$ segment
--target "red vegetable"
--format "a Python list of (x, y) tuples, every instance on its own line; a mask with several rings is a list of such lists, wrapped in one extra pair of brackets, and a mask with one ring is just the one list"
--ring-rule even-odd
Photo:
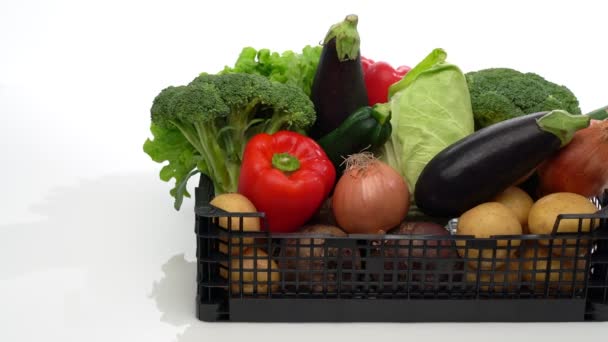
[(371, 59), (361, 56), (361, 63), (363, 70), (364, 73), (368, 73), (367, 72), (372, 64), (374, 64), (374, 61)]
[(388, 101), (388, 88), (393, 84), (401, 80), (411, 68), (407, 66), (400, 66), (395, 69), (389, 64), (382, 61), (375, 62), (372, 60), (361, 56), (361, 59), (368, 96), (369, 105), (372, 106), (377, 103), (384, 103)]
[(554, 156), (543, 163), (538, 170), (540, 178), (540, 190), (543, 195), (557, 192), (572, 192), (588, 197), (599, 195), (608, 185), (608, 120), (601, 121), (592, 119), (590, 126), (575, 133), (572, 141)]
[(298, 133), (289, 131), (280, 131), (272, 135), (264, 133), (255, 135), (246, 145), (243, 158), (239, 180), (238, 191), (252, 202), (258, 210), (264, 212), (269, 230), (273, 232), (291, 232), (295, 231), (314, 215), (328, 195), (334, 185), (336, 174), (334, 166), (320, 146), (312, 139)]

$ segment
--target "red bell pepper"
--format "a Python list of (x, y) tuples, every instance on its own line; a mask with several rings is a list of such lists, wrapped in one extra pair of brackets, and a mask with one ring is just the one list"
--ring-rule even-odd
[(400, 66), (395, 69), (389, 64), (381, 61), (375, 62), (372, 60), (361, 56), (361, 61), (364, 73), (364, 78), (368, 95), (369, 106), (372, 106), (377, 103), (384, 103), (388, 101), (388, 88), (393, 84), (401, 80), (411, 68), (407, 66)]
[(246, 145), (243, 157), (238, 185), (238, 191), (249, 199), (255, 206), (257, 210), (264, 212), (268, 229), (272, 232), (293, 232), (306, 223), (316, 212), (329, 194), (335, 182), (336, 170), (324, 151), (313, 139), (298, 133), (290, 131), (280, 131), (272, 135), (261, 133), (254, 136)]

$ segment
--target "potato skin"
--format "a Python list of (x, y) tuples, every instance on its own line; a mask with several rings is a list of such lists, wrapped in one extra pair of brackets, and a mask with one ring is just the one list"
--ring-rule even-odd
[(498, 202), (503, 204), (514, 212), (520, 223), (524, 234), (530, 233), (527, 227), (529, 212), (534, 202), (531, 196), (521, 189), (519, 187), (511, 186), (498, 195), (493, 200), (494, 202)]
[[(270, 269), (270, 292), (276, 292), (279, 288), (280, 275), (278, 265), (274, 260), (270, 259), (270, 264), (268, 255), (263, 249), (257, 249), (249, 248), (243, 252), (243, 258), (242, 262), (243, 270), (243, 282), (242, 289), (239, 283), (241, 279), (240, 257), (233, 257), (231, 261), (231, 289), (233, 294), (243, 293), (244, 294), (252, 294), (257, 291), (257, 293), (263, 294), (268, 292), (268, 272)], [(228, 271), (224, 268), (220, 268), (220, 276), (227, 279)], [(255, 280), (259, 281), (257, 285), (249, 282), (253, 282)]]
[[(479, 276), (480, 280), (479, 289), (482, 291), (487, 291), (491, 290), (495, 291), (514, 290), (520, 285), (521, 279), (519, 270), (522, 268), (521, 262), (515, 260), (511, 260), (503, 266), (493, 271), (487, 271), (479, 270)], [(469, 285), (477, 285), (477, 270), (473, 269), (466, 272), (466, 280)]]
[[(228, 212), (257, 212), (256, 208), (250, 200), (244, 196), (238, 193), (225, 193), (217, 196), (212, 199), (210, 204), (218, 208)], [(244, 251), (254, 243), (254, 237), (235, 237), (231, 239), (232, 242), (231, 255), (238, 255), (241, 249), (239, 245), (242, 241)], [(261, 225), (258, 217), (247, 217), (243, 219), (243, 232), (255, 232), (260, 231)], [(230, 223), (230, 231), (239, 231), (240, 218), (236, 217), (229, 218), (227, 217), (219, 217), (218, 224), (221, 228), (227, 229)], [(224, 242), (219, 245), (220, 253), (228, 254), (227, 238), (220, 236), (220, 240)]]
[[(500, 203), (496, 202), (485, 202), (463, 213), (458, 220), (457, 235), (472, 235), (478, 238), (488, 238), (494, 235), (518, 235), (522, 234), (522, 227), (512, 210)], [(489, 270), (497, 267), (501, 267), (505, 264), (504, 259), (508, 257), (508, 252), (506, 248), (509, 244), (509, 240), (502, 239), (497, 241), (496, 255), (493, 257), (494, 249), (482, 249), (468, 248), (468, 255), (466, 254), (465, 241), (461, 240), (457, 241), (458, 251), (459, 255), (464, 258), (469, 258), (468, 263), (471, 267), (476, 268), (478, 264), (477, 259), (481, 251), (482, 258), (494, 258), (494, 266), (491, 260), (479, 262), (480, 269)], [(510, 244), (512, 248), (511, 253), (516, 251), (516, 247), (520, 245), (520, 240), (511, 240)]]
[[(530, 211), (528, 219), (528, 226), (532, 234), (551, 234), (557, 218), (558, 214), (590, 214), (594, 213), (598, 210), (586, 197), (573, 193), (562, 192), (546, 195), (535, 202)], [(563, 244), (574, 245), (577, 243), (577, 239), (554, 239), (553, 253), (558, 255), (573, 256), (576, 254), (576, 247), (563, 248)], [(579, 219), (561, 219), (557, 232), (574, 233), (578, 232)], [(581, 232), (589, 232), (591, 228), (591, 219), (582, 220)], [(587, 245), (579, 241), (579, 254), (584, 255), (587, 249)], [(548, 246), (551, 242), (548, 240), (540, 240), (541, 244)]]
[[(573, 272), (576, 276), (576, 282), (580, 282), (584, 281), (585, 273), (584, 275), (585, 265), (584, 260), (580, 260), (576, 263), (574, 258), (560, 259), (560, 256), (554, 256), (549, 263), (549, 252), (547, 248), (538, 246), (536, 251), (531, 247), (526, 249), (523, 254), (522, 271), (522, 279), (528, 282), (535, 281), (535, 286), (536, 290), (543, 290), (547, 279), (547, 275), (546, 271), (550, 268), (548, 283), (549, 289), (554, 289), (558, 287), (563, 291), (569, 291), (573, 289), (570, 283), (574, 279)], [(577, 284), (577, 288), (583, 287)]]
[[(326, 291), (334, 293), (337, 289), (337, 269), (339, 268), (345, 271), (341, 280), (350, 280), (349, 270), (360, 268), (360, 259), (358, 251), (348, 248), (341, 249), (342, 261), (339, 265), (337, 259), (340, 249), (336, 247), (325, 247), (325, 238), (300, 238), (298, 243), (298, 239), (288, 239), (282, 243), (279, 261), (279, 266), (286, 281), (292, 282), (298, 280), (299, 284), (296, 290), (296, 285), (285, 286), (290, 290), (321, 292)], [(339, 237), (347, 237), (347, 233), (335, 226), (320, 224), (313, 224), (302, 227), (297, 233), (314, 235), (318, 234)], [(348, 290), (349, 286), (343, 286), (342, 290)], [(353, 252), (355, 261), (353, 265)]]

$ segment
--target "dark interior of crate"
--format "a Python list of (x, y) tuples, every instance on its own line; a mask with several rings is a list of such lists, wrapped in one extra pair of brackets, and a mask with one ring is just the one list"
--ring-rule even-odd
[[(229, 234), (209, 220), (210, 234), (203, 237), (209, 245), (212, 261), (205, 281), (224, 285), (230, 296), (276, 297), (281, 296), (350, 297), (406, 297), (443, 298), (488, 296), (492, 297), (561, 296), (571, 297), (584, 295), (588, 279), (590, 252), (594, 247), (589, 236), (567, 239), (549, 239), (549, 246), (543, 245), (539, 239), (521, 237), (497, 240), (478, 240), (453, 236), (440, 238), (429, 236), (391, 236), (365, 239), (348, 237), (344, 238), (319, 236), (315, 239), (308, 236), (273, 237), (269, 234), (244, 233), (241, 237)], [(231, 257), (222, 251), (236, 251)], [(551, 251), (565, 251), (557, 255)]]

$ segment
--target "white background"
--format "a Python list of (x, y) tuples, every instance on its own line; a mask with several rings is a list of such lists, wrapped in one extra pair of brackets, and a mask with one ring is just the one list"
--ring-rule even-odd
[(165, 86), (187, 83), (201, 71), (214, 72), (233, 62), (244, 45), (275, 50), (300, 50), (305, 44), (318, 44), (330, 26), (351, 12), (359, 15), (362, 54), (374, 59), (413, 66), (436, 46), (448, 51), (448, 59), (466, 71), (499, 66), (536, 72), (555, 82), (567, 85), (578, 97), (584, 112), (608, 103), (605, 83), (608, 79), (605, 6), (599, 1), (484, 1), (276, 1), (61, 1), (1, 0), (0, 11), (0, 341), (220, 341), (241, 338), (251, 341), (380, 340), (486, 341), (549, 340), (553, 341), (604, 340), (608, 332), (608, 324), (299, 324), (207, 324), (194, 319), (195, 274), (193, 201), (188, 199), (179, 213), (173, 209), (168, 185), (157, 178), (160, 167), (141, 151), (143, 142), (148, 137), (149, 110), (153, 97)]

